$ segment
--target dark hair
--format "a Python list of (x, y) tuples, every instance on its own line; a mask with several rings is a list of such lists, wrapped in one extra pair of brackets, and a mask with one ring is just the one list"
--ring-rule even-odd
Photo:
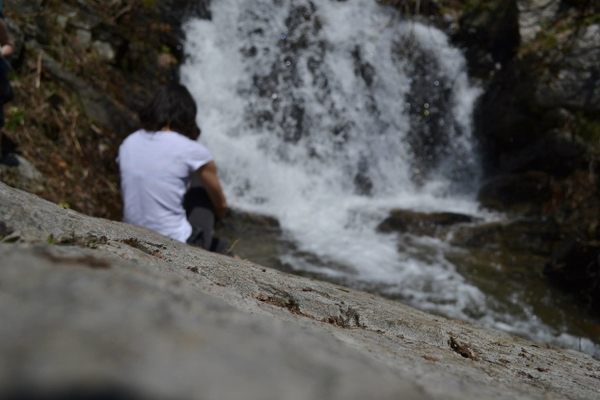
[(177, 84), (169, 84), (159, 88), (153, 98), (140, 110), (139, 115), (141, 126), (144, 130), (152, 132), (159, 131), (166, 127), (191, 139), (196, 140), (200, 135), (200, 130), (196, 123), (197, 106), (193, 98), (187, 89), (183, 85)]

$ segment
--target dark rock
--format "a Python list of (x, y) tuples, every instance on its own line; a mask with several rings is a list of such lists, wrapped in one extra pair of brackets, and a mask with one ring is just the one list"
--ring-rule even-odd
[(0, 221), (0, 239), (6, 236), (10, 233), (10, 231), (8, 227), (4, 221)]
[(126, 112), (120, 107), (106, 94), (95, 89), (91, 86), (83, 79), (61, 67), (59, 63), (55, 60), (47, 53), (40, 49), (36, 43), (28, 42), (29, 47), (38, 51), (42, 54), (42, 58), (45, 70), (51, 73), (56, 79), (65, 83), (70, 89), (76, 93), (88, 116), (102, 126), (113, 130), (117, 132), (131, 132), (137, 127), (137, 123), (134, 119), (132, 115)]
[(83, 30), (90, 31), (98, 26), (101, 22), (101, 20), (90, 7), (89, 5), (84, 2), (79, 1), (77, 5), (78, 6), (75, 15), (69, 19), (69, 25), (74, 28)]
[(475, 134), (481, 145), (484, 167), (487, 172), (492, 171), (498, 167), (500, 156), (529, 146), (541, 134), (540, 130), (539, 115), (534, 114), (528, 105), (535, 89), (530, 75), (529, 64), (528, 60), (516, 60), (495, 74), (486, 91), (480, 99), (475, 110), (474, 116)]
[(181, 28), (182, 24), (186, 22), (188, 19), (195, 18), (210, 20), (212, 16), (210, 9), (211, 0), (200, 0), (196, 1), (182, 0), (158, 0), (156, 6), (158, 14), (164, 22), (173, 28), (170, 32), (164, 32), (161, 36), (161, 43), (168, 46), (171, 52), (176, 56), (178, 60), (182, 60), (184, 56), (182, 43), (185, 36)]
[(516, 0), (484, 0), (471, 3), (460, 20), (460, 30), (454, 35), (453, 40), (465, 49), (465, 54), (468, 63), (470, 74), (478, 77), (487, 78), (495, 68), (496, 64), (504, 65), (513, 58), (517, 51), (520, 42), (518, 12)]
[(548, 278), (550, 282), (566, 291), (572, 293), (592, 311), (598, 316), (600, 312), (600, 245), (597, 243), (585, 243), (572, 237), (564, 241), (553, 256), (552, 260), (545, 266), (544, 273)]
[(542, 171), (555, 176), (564, 176), (568, 175), (580, 165), (585, 157), (588, 146), (579, 138), (567, 132), (554, 129), (545, 134), (543, 137), (535, 141), (524, 148), (502, 154), (499, 160), (499, 166), (500, 170), (506, 173), (521, 173), (533, 170)]
[(516, 252), (521, 252), (530, 254), (549, 255), (554, 251), (562, 237), (559, 227), (552, 220), (534, 219), (526, 219), (507, 222), (495, 222), (472, 226), (461, 226), (454, 231), (450, 242), (454, 245), (466, 247), (479, 248), (487, 247), (496, 248), (504, 248)]
[(407, 210), (395, 210), (377, 227), (377, 231), (387, 233), (392, 232), (409, 233), (420, 236), (437, 236), (441, 234), (443, 229), (455, 225), (475, 222), (477, 219), (467, 215), (449, 212), (435, 213), (423, 213)]
[(4, 0), (5, 5), (4, 7), (8, 9), (14, 10), (19, 13), (28, 14), (40, 12), (43, 8), (42, 5), (44, 2), (44, 0)]
[(159, 0), (157, 4), (159, 11), (163, 16), (165, 22), (174, 25), (180, 25), (189, 19), (196, 18), (210, 20), (212, 19), (212, 15), (210, 9), (211, 0), (201, 0), (197, 1), (181, 0)]
[(560, 48), (554, 48), (541, 60), (547, 62), (547, 66), (536, 71), (539, 75), (536, 87), (534, 100), (536, 105), (545, 109), (561, 107), (574, 110), (580, 110), (587, 113), (600, 113), (600, 62), (600, 22), (582, 28), (576, 32), (570, 40)]
[(238, 231), (242, 232), (259, 230), (264, 231), (280, 231), (280, 225), (278, 220), (274, 217), (247, 212), (235, 209), (229, 209), (228, 215), (220, 222), (223, 228), (233, 232)]
[[(600, 65), (597, 61), (600, 57), (600, 23), (581, 28), (563, 44), (547, 51), (528, 54), (505, 65), (492, 79), (475, 112), (475, 132), (481, 143), (488, 172), (500, 168), (503, 173), (511, 170), (502, 170), (501, 159), (503, 155), (521, 151), (544, 152), (543, 148), (552, 147), (551, 152), (562, 147), (561, 140), (552, 144), (557, 131), (571, 131), (574, 135), (569, 153), (575, 150), (571, 146), (579, 147), (578, 139), (582, 139), (595, 144), (595, 134), (588, 129), (579, 129), (573, 121), (578, 118), (585, 124), (598, 124), (598, 114), (600, 110)], [(561, 170), (565, 174), (571, 173), (578, 163), (566, 162)], [(539, 165), (543, 163), (541, 159), (536, 162), (533, 157), (532, 162)]]
[[(452, 152), (452, 145), (448, 131), (456, 128), (450, 111), (452, 92), (451, 88), (453, 83), (441, 73), (439, 63), (433, 55), (412, 41), (407, 39), (406, 43), (396, 43), (393, 50), (394, 54), (399, 58), (411, 60), (407, 64), (406, 73), (410, 80), (410, 89), (405, 96), (405, 102), (409, 105), (407, 110), (411, 127), (407, 135), (407, 141), (410, 147), (411, 159), (411, 170), (413, 174), (413, 181), (421, 184), (425, 182), (432, 171), (438, 171), (440, 163)], [(438, 80), (438, 91), (431, 91), (431, 82)], [(457, 132), (455, 137), (459, 137), (461, 132)], [(426, 74), (422, 71), (431, 71)]]
[(101, 23), (92, 29), (92, 37), (94, 42), (108, 43), (114, 52), (114, 56), (111, 60), (113, 64), (121, 65), (129, 47), (129, 42), (125, 36), (115, 27), (105, 23)]
[(532, 207), (536, 207), (541, 201), (549, 199), (551, 194), (550, 187), (550, 178), (548, 174), (541, 172), (529, 172), (522, 175), (503, 175), (492, 178), (483, 184), (478, 194), (478, 198), (482, 206), (491, 209), (523, 211), (531, 211)]

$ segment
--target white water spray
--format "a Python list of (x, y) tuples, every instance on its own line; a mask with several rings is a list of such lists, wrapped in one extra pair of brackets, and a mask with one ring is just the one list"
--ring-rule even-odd
[(276, 217), (287, 236), (294, 242), (295, 249), (281, 255), (281, 261), (294, 269), (348, 279), (360, 286), (378, 286), (381, 293), (400, 298), (416, 307), (462, 319), (476, 319), (486, 324), (546, 340), (552, 333), (535, 319), (517, 320), (503, 313), (495, 313), (485, 295), (457, 272), (454, 265), (443, 257), (443, 243), (432, 239), (413, 239), (414, 243), (401, 243), (396, 235), (377, 234), (376, 227), (393, 208), (421, 211), (451, 211), (483, 217), (475, 200), (462, 190), (476, 181), (478, 166), (471, 142), (471, 113), (479, 91), (468, 83), (463, 55), (450, 45), (444, 33), (418, 23), (403, 21), (393, 9), (380, 6), (373, 0), (332, 1), (315, 3), (308, 0), (219, 0), (212, 3), (212, 21), (194, 20), (185, 25), (187, 62), (181, 69), (182, 80), (197, 100), (203, 141), (214, 154), (230, 205), (243, 209)]

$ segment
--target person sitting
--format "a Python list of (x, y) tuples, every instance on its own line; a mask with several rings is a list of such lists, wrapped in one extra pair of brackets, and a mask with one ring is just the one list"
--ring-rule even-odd
[(145, 227), (177, 240), (201, 247), (211, 251), (224, 252), (227, 241), (214, 237), (214, 223), (223, 218), (227, 211), (227, 202), (217, 175), (217, 167), (209, 150), (197, 141), (200, 131), (196, 123), (197, 106), (189, 91), (181, 84), (170, 84), (160, 88), (149, 102), (139, 113), (141, 128), (128, 136), (120, 146), (117, 160), (120, 169), (122, 194), (124, 205), (124, 222)]
[(16, 151), (16, 143), (6, 135), (3, 129), (5, 125), (4, 110), (4, 104), (14, 99), (14, 95), (8, 78), (8, 74), (11, 68), (9, 57), (13, 54), (15, 45), (12, 37), (9, 32), (4, 16), (2, 8), (2, 3), (0, 0), (0, 131), (0, 163), (6, 164), (12, 166), (20, 164), (14, 154)]

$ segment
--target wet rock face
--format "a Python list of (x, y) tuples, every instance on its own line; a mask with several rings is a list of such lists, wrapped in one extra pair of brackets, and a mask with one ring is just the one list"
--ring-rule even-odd
[[(578, 27), (557, 45), (514, 59), (494, 76), (475, 113), (476, 133), (481, 141), (488, 174), (493, 176), (483, 184), (478, 197), (484, 206), (505, 211), (519, 212), (546, 217), (557, 222), (555, 227), (546, 227), (543, 221), (534, 222), (525, 233), (497, 226), (498, 231), (481, 228), (479, 232), (457, 234), (454, 239), (461, 243), (478, 243), (487, 240), (512, 248), (521, 243), (532, 244), (530, 251), (549, 257), (544, 272), (550, 282), (574, 294), (576, 298), (588, 305), (591, 312), (597, 314), (600, 295), (598, 288), (597, 250), (594, 246), (599, 236), (596, 225), (589, 222), (598, 214), (596, 166), (597, 140), (600, 130), (599, 110), (600, 104), (600, 24), (593, 23)], [(552, 37), (538, 38), (532, 43), (542, 46), (545, 41), (559, 39)], [(583, 9), (592, 3), (567, 2), (572, 6)], [(524, 242), (506, 240), (512, 234), (526, 238)]]
[(575, 34), (571, 40), (560, 48), (552, 49), (544, 61), (549, 61), (549, 65), (542, 69), (542, 75), (539, 79), (534, 96), (534, 102), (544, 109), (563, 108), (574, 110), (580, 110), (586, 113), (600, 113), (600, 65), (598, 61), (600, 57), (600, 22), (582, 28)]
[[(453, 82), (440, 72), (440, 66), (434, 56), (421, 48), (411, 38), (404, 38), (404, 42), (395, 42), (394, 53), (399, 59), (411, 60), (407, 64), (406, 71), (410, 84), (410, 90), (405, 96), (407, 111), (410, 117), (411, 125), (407, 138), (411, 154), (413, 178), (416, 183), (424, 183), (432, 171), (438, 170), (441, 162), (453, 153), (452, 135), (448, 135), (448, 131), (457, 130), (457, 136), (461, 136), (460, 128), (454, 121), (452, 117), (452, 88)], [(462, 181), (461, 177), (455, 176), (456, 181)]]
[[(559, 173), (568, 174), (574, 169), (579, 167), (584, 154), (588, 152), (581, 140), (587, 140), (594, 135), (593, 128), (578, 128), (582, 120), (591, 125), (598, 124), (597, 116), (600, 111), (600, 66), (597, 61), (600, 57), (600, 24), (593, 24), (582, 28), (560, 47), (514, 60), (494, 76), (475, 113), (476, 134), (480, 137), (489, 167), (498, 168), (503, 172), (508, 172), (518, 164), (518, 170), (536, 169), (554, 174)], [(528, 160), (524, 160), (524, 153), (529, 153)]]
[(395, 210), (376, 228), (381, 233), (406, 233), (418, 236), (428, 236), (443, 239), (448, 239), (452, 245), (467, 248), (502, 249), (517, 254), (532, 254), (550, 257), (561, 245), (565, 236), (561, 231), (559, 225), (552, 220), (539, 218), (517, 218), (506, 221), (485, 223), (474, 217), (467, 215), (447, 212), (441, 213), (423, 213), (407, 210)]
[(553, 19), (556, 15), (560, 6), (561, 0), (517, 0), (517, 3), (519, 14), (518, 18), (520, 38), (522, 43), (528, 43), (534, 40), (537, 35), (541, 32), (544, 24)]
[(408, 233), (420, 236), (431, 236), (438, 237), (447, 232), (448, 228), (456, 225), (475, 222), (476, 218), (466, 215), (448, 212), (438, 213), (421, 213), (409, 210), (395, 210), (390, 213), (390, 216), (380, 223), (376, 230), (386, 233), (392, 232)]
[(496, 64), (502, 65), (510, 61), (516, 53), (520, 42), (518, 9), (516, 0), (479, 0), (474, 2), (467, 8), (460, 21), (460, 28), (453, 38), (458, 43), (465, 48), (465, 54), (468, 62), (470, 74), (481, 78), (488, 78), (491, 71), (496, 70)]
[[(328, 105), (333, 116), (339, 113), (331, 97), (331, 91), (328, 87), (327, 72), (323, 64), (326, 51), (326, 46), (319, 34), (322, 26), (319, 17), (315, 14), (316, 8), (312, 2), (306, 2), (291, 7), (285, 19), (285, 33), (282, 33), (278, 44), (278, 54), (274, 55), (268, 41), (260, 43), (265, 34), (262, 27), (265, 17), (248, 10), (246, 17), (251, 20), (252, 28), (247, 28), (249, 37), (256, 38), (256, 43), (249, 47), (244, 46), (239, 50), (246, 58), (263, 58), (272, 61), (268, 72), (256, 73), (252, 79), (252, 87), (243, 90), (242, 94), (256, 96), (255, 101), (250, 101), (246, 109), (247, 116), (252, 128), (265, 128), (282, 137), (285, 142), (295, 143), (313, 134), (311, 127), (311, 117), (306, 111), (306, 101), (297, 90), (305, 84), (299, 70), (298, 64), (306, 57), (308, 70), (315, 85), (314, 90), (319, 92), (319, 101)], [(332, 133), (341, 137), (345, 128), (341, 127), (339, 131)], [(284, 102), (278, 97), (284, 94), (289, 98)], [(271, 7), (282, 6), (276, 3)]]

